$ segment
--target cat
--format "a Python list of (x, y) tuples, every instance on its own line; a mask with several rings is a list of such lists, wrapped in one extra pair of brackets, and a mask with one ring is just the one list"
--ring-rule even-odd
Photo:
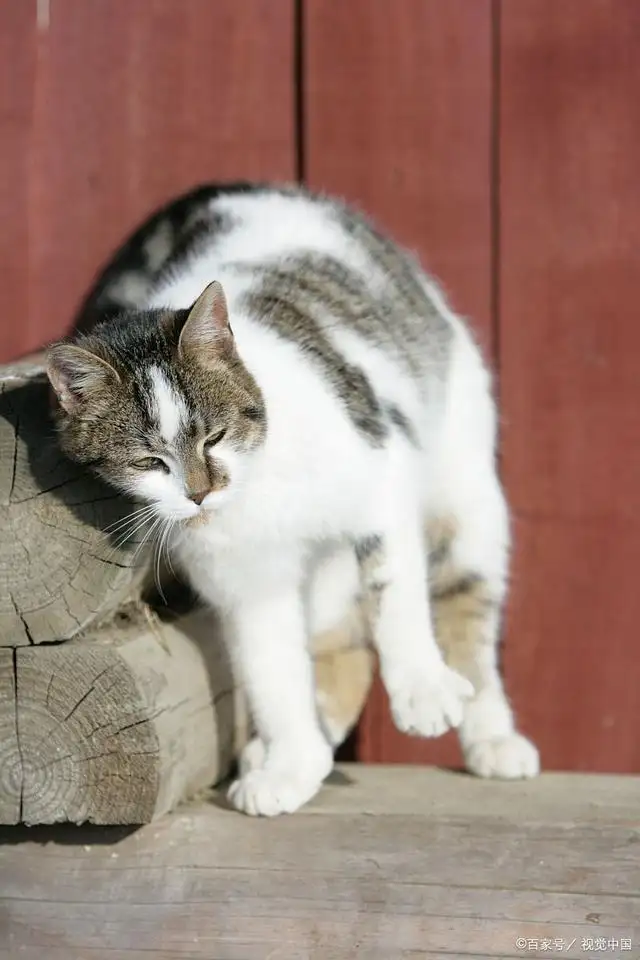
[(199, 595), (219, 610), (235, 674), (246, 691), (256, 731), (228, 793), (232, 805), (248, 814), (270, 816), (294, 811), (313, 798), (333, 766), (333, 746), (316, 707), (308, 646), (309, 614), (321, 582), (323, 617), (337, 621), (357, 596), (363, 596), (395, 724), (402, 731), (431, 738), (457, 727), (467, 768), (480, 776), (533, 777), (540, 767), (536, 747), (517, 731), (497, 665), (500, 616), (506, 593), (510, 536), (507, 504), (496, 470), (496, 410), (489, 373), (471, 333), (418, 262), (343, 202), (294, 187), (243, 183), (199, 188), (160, 211), (124, 246), (96, 289), (83, 332), (49, 347), (47, 373), (58, 400), (57, 425), (62, 449), (114, 486), (153, 506), (177, 560)]

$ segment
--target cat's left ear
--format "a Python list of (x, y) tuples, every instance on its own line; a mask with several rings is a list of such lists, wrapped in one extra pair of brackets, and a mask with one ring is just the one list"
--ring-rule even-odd
[(180, 334), (178, 352), (181, 357), (190, 355), (195, 359), (211, 359), (230, 355), (234, 348), (234, 340), (229, 321), (226, 298), (222, 286), (217, 280), (208, 285), (193, 305)]

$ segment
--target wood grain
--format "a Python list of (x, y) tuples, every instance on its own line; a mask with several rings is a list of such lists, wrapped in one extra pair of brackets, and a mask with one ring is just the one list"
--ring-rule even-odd
[[(145, 529), (125, 540), (130, 527), (119, 524), (135, 507), (66, 459), (54, 443), (48, 386), (36, 356), (18, 365), (0, 366), (0, 647), (63, 640), (79, 633), (97, 619), (109, 616), (125, 598), (135, 594), (147, 567), (148, 550), (141, 546)], [(114, 525), (112, 534), (103, 532)]]
[(226, 774), (241, 742), (246, 740), (246, 716), (234, 687), (211, 613), (200, 611), (185, 615), (177, 623), (163, 622), (145, 606), (131, 605), (122, 609), (114, 620), (82, 641), (16, 650), (16, 704), (2, 700), (0, 716), (16, 712), (20, 751), (8, 758), (4, 742), (0, 744), (0, 794), (22, 774), (21, 820), (29, 824), (61, 821), (127, 824), (147, 822)]
[(356, 956), (372, 960), (441, 956), (522, 957), (519, 938), (562, 940), (568, 958), (597, 955), (583, 949), (582, 938), (630, 939), (636, 946), (640, 937), (637, 797), (638, 779), (545, 776), (530, 784), (501, 784), (416, 768), (344, 767), (306, 811), (268, 823), (229, 812), (216, 802), (192, 804), (129, 836), (91, 829), (23, 832), (18, 829), (2, 837), (12, 842), (0, 848), (0, 870), (10, 892), (0, 900), (0, 928), (7, 953), (31, 958), (72, 956), (133, 960), (143, 956), (216, 960), (299, 960), (346, 960)]
[[(244, 700), (233, 681), (216, 619), (211, 611), (186, 607), (180, 615), (156, 612), (139, 601), (122, 607), (111, 621), (71, 642), (0, 650), (0, 823), (46, 824), (62, 821), (113, 824), (145, 823), (175, 808), (177, 804), (226, 775), (248, 737), (249, 728)], [(366, 698), (372, 674), (372, 656), (365, 644), (364, 619), (357, 607), (332, 629), (314, 636), (311, 644), (321, 701), (321, 717), (337, 739), (342, 740), (356, 723)]]
[(292, 177), (294, 173), (293, 44), (293, 0), (218, 0), (214, 3), (154, 0), (135, 5), (126, 0), (59, 0), (41, 7), (50, 13), (36, 22), (36, 3), (8, 0), (1, 5), (0, 34), (7, 48), (0, 59), (8, 74), (0, 94), (8, 99), (0, 167), (3, 232), (9, 255), (4, 259), (0, 361), (35, 348), (66, 331), (95, 271), (132, 228), (158, 205), (201, 180)]
[(22, 767), (18, 744), (14, 652), (10, 649), (0, 649), (0, 733), (0, 752), (4, 760), (0, 774), (0, 824), (17, 824), (21, 820)]
[[(492, 92), (492, 28), (490, 0), (402, 0), (352, 1), (346, 4), (331, 0), (304, 0), (304, 168), (310, 186), (336, 193), (359, 205), (404, 244), (417, 251), (425, 265), (441, 279), (456, 309), (470, 316), (487, 352), (492, 351), (492, 211), (491, 178)], [(378, 681), (359, 732), (358, 756), (366, 760), (460, 763), (459, 749), (452, 736), (428, 744), (399, 734), (391, 723), (381, 685)]]
[(640, 665), (636, 652), (640, 607), (637, 572), (640, 550), (640, 327), (638, 323), (640, 224), (638, 97), (640, 93), (640, 9), (634, 0), (584, 0), (577, 4), (525, 1), (502, 4), (500, 134), (500, 360), (504, 423), (504, 474), (514, 511), (517, 552), (505, 662), (508, 677), (526, 729), (537, 738), (546, 768), (609, 771), (640, 770), (637, 699)]

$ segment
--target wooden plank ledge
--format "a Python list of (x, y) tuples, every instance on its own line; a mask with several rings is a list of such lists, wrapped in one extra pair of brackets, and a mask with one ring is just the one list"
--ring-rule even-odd
[(544, 952), (570, 957), (640, 957), (640, 777), (547, 774), (527, 784), (480, 781), (465, 775), (422, 768), (341, 766), (315, 801), (298, 814), (273, 821), (251, 819), (227, 810), (221, 794), (211, 793), (142, 829), (83, 827), (5, 828), (1, 833), (0, 958), (61, 960), (293, 960), (384, 960), (449, 957), (525, 957)]

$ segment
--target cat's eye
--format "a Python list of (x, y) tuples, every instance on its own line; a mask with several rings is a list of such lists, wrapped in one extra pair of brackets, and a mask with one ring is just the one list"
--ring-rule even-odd
[(206, 439), (205, 444), (205, 449), (208, 449), (217, 445), (224, 437), (227, 431), (225, 427), (216, 433), (211, 435)]
[(147, 471), (148, 470), (160, 470), (166, 473), (170, 472), (169, 468), (165, 461), (158, 457), (149, 456), (149, 457), (141, 458), (133, 463), (134, 468)]

